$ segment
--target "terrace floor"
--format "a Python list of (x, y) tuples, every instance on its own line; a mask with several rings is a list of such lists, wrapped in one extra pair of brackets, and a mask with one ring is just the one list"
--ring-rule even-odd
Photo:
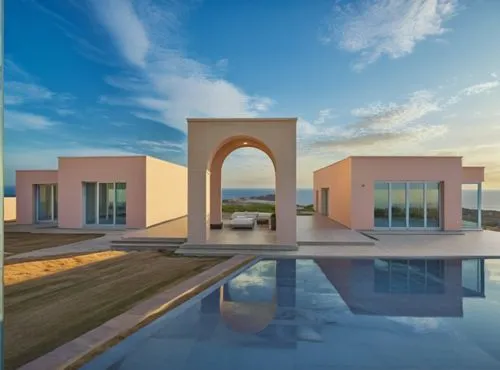
[[(374, 245), (373, 240), (356, 231), (350, 229), (324, 216), (318, 214), (310, 216), (296, 216), (297, 238), (299, 245), (320, 244), (347, 244)], [(268, 225), (259, 225), (253, 229), (231, 229), (227, 223), (221, 230), (210, 230), (207, 239), (208, 244), (254, 245), (257, 244), (268, 245), (276, 244), (276, 232), (269, 229)], [(127, 232), (123, 237), (127, 238), (187, 238), (187, 217), (183, 217), (172, 221), (167, 222), (145, 229)]]

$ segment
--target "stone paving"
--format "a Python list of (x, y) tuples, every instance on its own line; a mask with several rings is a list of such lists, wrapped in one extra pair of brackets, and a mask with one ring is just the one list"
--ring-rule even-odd
[[(475, 258), (500, 258), (500, 232), (486, 231), (472, 231), (461, 234), (425, 235), (376, 235), (375, 244), (370, 246), (358, 245), (300, 245), (296, 251), (281, 251), (273, 250), (272, 244), (265, 250), (258, 251), (260, 256), (272, 258), (327, 258), (331, 257), (340, 258), (375, 258), (379, 257), (388, 258), (458, 258), (462, 257)], [(181, 253), (187, 255), (211, 255), (218, 256), (240, 254), (252, 254), (235, 244), (233, 249), (218, 250), (201, 246), (197, 249), (191, 248)]]

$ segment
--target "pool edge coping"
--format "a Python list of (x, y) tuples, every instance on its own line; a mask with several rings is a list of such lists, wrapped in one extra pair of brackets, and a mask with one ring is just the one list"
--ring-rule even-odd
[(167, 312), (177, 307), (229, 275), (251, 263), (257, 257), (245, 255), (237, 255), (220, 263), (165, 290), (143, 301), (139, 302), (130, 309), (95, 328), (39, 357), (19, 367), (20, 370), (50, 370), (77, 369), (105, 350), (117, 344)]

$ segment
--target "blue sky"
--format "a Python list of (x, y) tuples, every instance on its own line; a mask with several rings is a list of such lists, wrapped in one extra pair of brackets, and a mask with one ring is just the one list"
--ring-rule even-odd
[[(311, 187), (313, 170), (349, 155), (463, 155), (465, 165), (486, 165), (487, 187), (500, 189), (500, 50), (498, 46), (500, 1), (420, 0), (316, 0), (265, 1), (237, 0), (6, 0), (5, 63), (6, 185), (13, 185), (15, 169), (56, 168), (57, 156), (147, 154), (182, 164), (186, 163), (186, 117), (239, 117), (298, 116), (298, 186)], [(271, 162), (264, 154), (252, 149), (241, 149), (231, 154), (224, 165), (223, 187), (273, 187), (274, 178)]]

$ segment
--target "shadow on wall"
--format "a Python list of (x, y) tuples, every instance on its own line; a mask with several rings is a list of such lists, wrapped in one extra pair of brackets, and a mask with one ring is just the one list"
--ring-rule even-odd
[(15, 221), (16, 219), (16, 198), (14, 197), (5, 197), (4, 200), (4, 221)]

